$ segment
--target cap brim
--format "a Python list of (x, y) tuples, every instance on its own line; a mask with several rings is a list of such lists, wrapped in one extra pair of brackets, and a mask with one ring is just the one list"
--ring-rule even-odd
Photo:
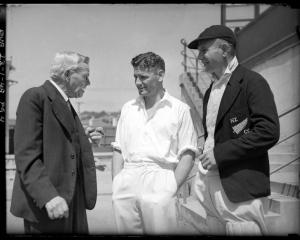
[(198, 37), (198, 38), (194, 40), (189, 44), (188, 43), (188, 48), (193, 49), (198, 49), (199, 43), (207, 40), (215, 39), (215, 37)]
[(188, 47), (190, 49), (198, 49), (199, 39), (197, 39), (193, 40), (190, 44), (189, 42)]

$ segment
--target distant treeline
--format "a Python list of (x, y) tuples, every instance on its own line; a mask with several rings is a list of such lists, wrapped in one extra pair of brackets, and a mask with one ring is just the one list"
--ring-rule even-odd
[(94, 117), (94, 118), (111, 117), (118, 117), (120, 114), (119, 110), (118, 112), (109, 112), (103, 111), (99, 112), (91, 111), (84, 111), (80, 114), (80, 118), (83, 120), (90, 119)]

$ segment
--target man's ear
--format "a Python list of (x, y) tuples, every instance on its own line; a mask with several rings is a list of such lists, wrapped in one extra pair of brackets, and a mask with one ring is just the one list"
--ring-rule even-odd
[(64, 73), (64, 77), (67, 78), (69, 78), (71, 74), (70, 71), (71, 70), (66, 70)]
[(220, 47), (223, 51), (223, 56), (225, 57), (229, 55), (230, 55), (230, 51), (231, 49), (229, 48), (231, 47), (226, 44), (222, 44)]
[(159, 70), (158, 74), (160, 78), (159, 79), (159, 80), (157, 81), (162, 82), (164, 77), (165, 73), (163, 70)]

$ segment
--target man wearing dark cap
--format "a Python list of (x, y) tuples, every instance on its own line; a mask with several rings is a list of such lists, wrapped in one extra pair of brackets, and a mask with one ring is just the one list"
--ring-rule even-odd
[(233, 32), (227, 27), (219, 25), (215, 25), (205, 29), (198, 37), (187, 46), (191, 49), (199, 49), (199, 58), (206, 72), (211, 73), (212, 83), (206, 92), (203, 101), (203, 120), (205, 140), (203, 153), (200, 157), (199, 169), (195, 182), (195, 193), (207, 211), (207, 234), (236, 235), (258, 235), (267, 233), (264, 218), (262, 199), (270, 194), (269, 164), (268, 151), (279, 140), (279, 120), (272, 92), (266, 80), (259, 74), (244, 67), (239, 64), (235, 54), (236, 44), (236, 39)]
[(185, 180), (194, 163), (195, 152), (197, 152), (197, 140), (188, 105), (171, 96), (163, 87), (163, 80), (165, 73), (165, 64), (163, 59), (158, 55), (152, 52), (139, 54), (131, 60), (134, 72), (134, 80), (139, 93), (138, 97), (125, 103), (121, 111), (121, 115), (118, 123), (115, 142), (112, 144), (114, 149), (112, 175), (113, 175), (112, 192), (113, 207), (118, 233), (123, 234), (177, 234), (178, 230), (175, 200), (177, 190)]

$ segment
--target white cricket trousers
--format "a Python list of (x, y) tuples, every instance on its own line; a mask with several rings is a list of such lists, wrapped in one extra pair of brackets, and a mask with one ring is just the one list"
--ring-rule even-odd
[(265, 235), (267, 232), (264, 219), (264, 212), (262, 202), (262, 198), (236, 203), (230, 201), (227, 197), (222, 186), (218, 170), (208, 171), (206, 175), (203, 174), (199, 171), (197, 172), (194, 184), (195, 193), (201, 203), (205, 209), (207, 214), (206, 223), (207, 221), (207, 229), (204, 230), (206, 234), (213, 235), (228, 235), (232, 236), (237, 235), (237, 236), (250, 235)]
[(124, 168), (114, 177), (112, 185), (112, 200), (115, 219), (118, 233), (121, 234), (134, 234), (138, 235), (145, 234), (175, 234), (178, 227), (176, 205), (176, 198), (177, 184), (174, 173), (174, 165), (159, 165), (155, 163), (125, 163)]

